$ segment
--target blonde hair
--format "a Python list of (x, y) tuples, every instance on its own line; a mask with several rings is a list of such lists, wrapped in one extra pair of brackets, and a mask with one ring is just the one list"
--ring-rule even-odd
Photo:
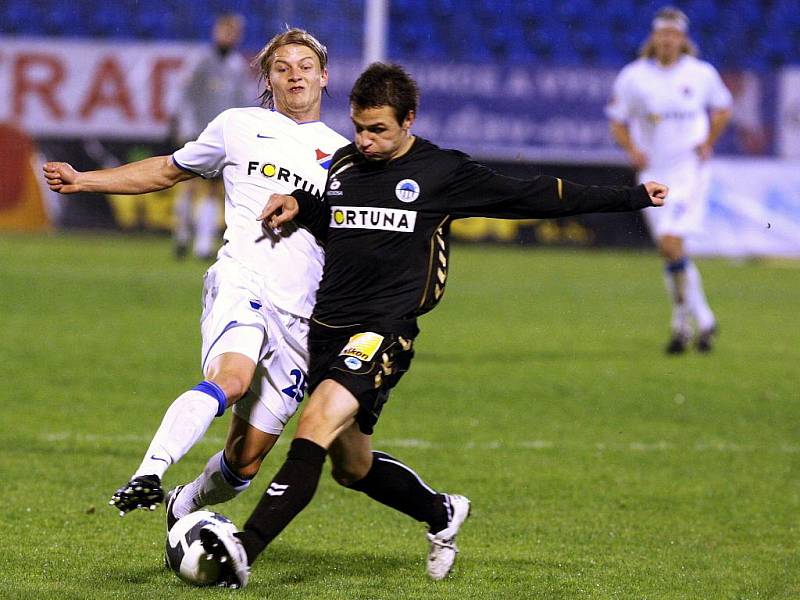
[(680, 49), (681, 54), (693, 56), (698, 56), (699, 52), (697, 47), (694, 42), (690, 39), (684, 30), (688, 28), (689, 22), (688, 18), (683, 11), (671, 6), (667, 6), (660, 9), (656, 14), (653, 21), (654, 28), (642, 46), (639, 51), (639, 56), (643, 58), (653, 58), (655, 55), (655, 45), (653, 41), (653, 36), (656, 30), (655, 28), (656, 22), (671, 21), (675, 23), (678, 29), (684, 31), (684, 40)]
[(291, 44), (303, 45), (312, 50), (319, 60), (321, 70), (326, 70), (328, 59), (327, 48), (311, 34), (301, 28), (290, 28), (274, 36), (254, 58), (250, 66), (259, 70), (259, 77), (265, 84), (264, 92), (259, 97), (263, 106), (274, 108), (273, 92), (269, 88), (269, 74), (274, 61), (274, 55), (279, 48)]

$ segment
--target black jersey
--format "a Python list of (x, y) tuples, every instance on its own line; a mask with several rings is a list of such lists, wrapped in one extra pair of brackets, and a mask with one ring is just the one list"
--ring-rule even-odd
[(581, 213), (627, 211), (652, 205), (644, 186), (632, 187), (583, 186), (546, 175), (524, 180), (501, 175), (458, 151), (442, 149), (418, 136), (406, 154), (390, 161), (368, 162), (351, 143), (337, 151), (332, 160), (323, 201), (301, 190), (293, 192), (301, 209), (296, 219), (326, 245), (326, 261), (313, 315), (312, 330), (322, 328), (333, 330), (355, 326), (414, 335), (416, 317), (434, 308), (444, 293), (448, 270), (449, 226), (452, 219), (474, 216), (517, 219), (562, 217)]

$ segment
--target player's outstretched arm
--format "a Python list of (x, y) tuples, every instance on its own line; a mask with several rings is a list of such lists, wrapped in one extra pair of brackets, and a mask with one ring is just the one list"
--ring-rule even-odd
[(644, 185), (650, 197), (651, 203), (655, 206), (663, 206), (664, 202), (669, 190), (668, 186), (654, 181), (647, 181)]
[(194, 175), (178, 168), (173, 162), (171, 156), (158, 156), (108, 169), (81, 172), (74, 169), (70, 164), (63, 162), (48, 162), (43, 165), (44, 176), (51, 190), (64, 194), (71, 194), (81, 192), (89, 192), (119, 194), (138, 194), (161, 190), (171, 187), (177, 183), (194, 177)]
[(299, 211), (298, 201), (292, 195), (278, 194), (272, 194), (257, 220), (263, 221), (271, 228), (276, 229), (295, 218)]

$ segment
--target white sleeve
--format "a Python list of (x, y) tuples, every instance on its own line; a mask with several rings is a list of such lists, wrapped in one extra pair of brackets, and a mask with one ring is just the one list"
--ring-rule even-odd
[(708, 77), (709, 83), (707, 101), (708, 106), (713, 109), (726, 109), (731, 107), (732, 103), (732, 95), (722, 80), (718, 72), (711, 64), (708, 65), (709, 73)]
[(224, 111), (210, 122), (196, 140), (188, 142), (180, 149), (173, 153), (172, 159), (176, 166), (183, 170), (207, 179), (217, 177), (227, 163), (227, 155), (224, 134), (225, 125), (229, 116), (229, 111)]
[(605, 108), (605, 113), (608, 119), (618, 122), (624, 123), (630, 120), (631, 116), (631, 108), (630, 87), (629, 83), (630, 78), (628, 69), (623, 69), (614, 82), (612, 90), (612, 96)]

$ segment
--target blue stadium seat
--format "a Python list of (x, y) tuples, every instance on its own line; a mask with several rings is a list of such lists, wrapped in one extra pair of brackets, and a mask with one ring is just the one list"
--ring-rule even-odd
[[(483, 62), (527, 61), (550, 64), (590, 64), (616, 68), (633, 59), (647, 34), (655, 10), (664, 3), (647, 0), (525, 0), (392, 0), (390, 4), (390, 58), (403, 61), (441, 60)], [(0, 4), (0, 21), (4, 34), (69, 37), (84, 36), (111, 39), (173, 39), (207, 41), (215, 15), (236, 10), (246, 17), (244, 48), (256, 52), (286, 22), (308, 28), (328, 45), (333, 56), (353, 58), (361, 56), (364, 0), (306, 0), (302, 2), (266, 3), (261, 0), (194, 0), (190, 11), (181, 0), (139, 0), (129, 3), (88, 0), (73, 3), (60, 0), (3, 0)], [(692, 20), (691, 33), (706, 58), (725, 68), (749, 68), (760, 70), (800, 63), (800, 11), (797, 0), (771, 0), (762, 3), (749, 0), (682, 0), (678, 4)]]

